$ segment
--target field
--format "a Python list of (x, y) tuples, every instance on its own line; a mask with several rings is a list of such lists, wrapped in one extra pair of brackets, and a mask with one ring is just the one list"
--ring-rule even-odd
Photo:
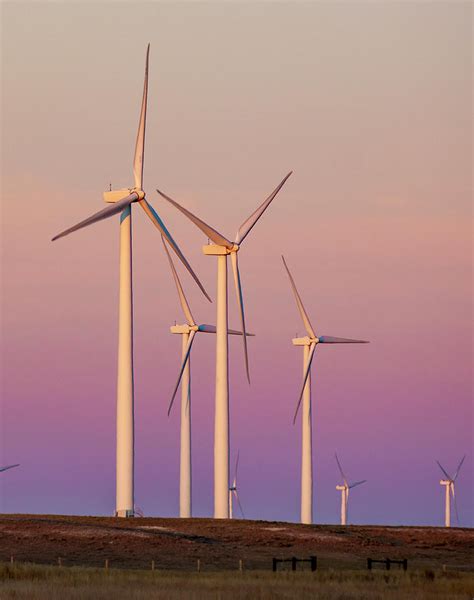
[[(241, 599), (306, 598), (353, 600), (414, 598), (418, 600), (445, 598), (469, 600), (474, 597), (474, 532), (468, 529), (451, 528), (360, 526), (305, 525), (256, 521), (216, 521), (209, 519), (172, 519), (138, 518), (129, 520), (95, 517), (0, 515), (0, 598), (63, 599), (107, 599), (129, 598), (184, 599), (237, 598)], [(312, 555), (318, 556), (318, 570), (312, 574), (305, 565), (295, 573), (288, 571), (272, 573), (272, 558), (308, 557)], [(369, 572), (366, 566), (368, 558), (408, 558), (408, 570), (406, 574), (394, 566), (388, 573), (381, 566)], [(243, 571), (238, 571), (242, 559)], [(201, 571), (197, 572), (198, 558)]]

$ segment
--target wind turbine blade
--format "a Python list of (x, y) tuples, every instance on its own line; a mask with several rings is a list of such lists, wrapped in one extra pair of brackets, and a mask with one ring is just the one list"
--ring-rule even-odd
[(236, 490), (233, 492), (237, 501), (238, 506), (241, 513), (243, 519), (245, 519), (245, 515), (241, 504), (240, 501), (237, 491)]
[(160, 217), (146, 199), (143, 199), (138, 202), (152, 222), (158, 229), (191, 275), (202, 292), (209, 301), (213, 302), (209, 296), (188, 262), (184, 256)]
[(310, 346), (309, 358), (304, 378), (303, 379), (303, 383), (301, 391), (295, 412), (293, 422), (295, 425), (297, 415), (302, 401), (304, 391), (309, 375), (311, 368), (312, 361), (313, 359), (316, 346), (316, 343), (312, 343)]
[(315, 338), (316, 335), (312, 327), (300, 297), (293, 279), (285, 260), (283, 256), (282, 257), (283, 263), (288, 274), (293, 291), (299, 311), (303, 321), (306, 330), (308, 334), (311, 338)]
[(150, 43), (147, 47), (146, 57), (145, 72), (143, 93), (140, 117), (137, 135), (136, 142), (133, 166), (133, 170), (135, 183), (135, 187), (139, 189), (143, 189), (143, 176), (144, 156), (145, 134), (147, 104), (148, 86), (148, 70)]
[(359, 481), (354, 483), (350, 485), (349, 484), (349, 489), (351, 489), (366, 482), (368, 480), (361, 480), (363, 481)]
[[(211, 333), (216, 333), (216, 326), (207, 324), (202, 324), (198, 326), (198, 328), (200, 332)], [(228, 331), (227, 331), (229, 335), (243, 335), (242, 331), (240, 331), (232, 329), (228, 329)], [(247, 332), (246, 331), (246, 336), (249, 337), (253, 337), (256, 335), (255, 334)]]
[(237, 233), (235, 241), (236, 244), (241, 244), (245, 238), (263, 214), (285, 183), (292, 173), (292, 171), (290, 171), (265, 201), (259, 206), (257, 210), (253, 212), (251, 216), (241, 225)]
[(338, 458), (337, 453), (335, 453), (335, 456), (338, 467), (342, 478), (345, 485), (348, 486), (347, 480), (342, 468), (342, 467)]
[(52, 242), (80, 229), (110, 217), (123, 211), (125, 208), (138, 199), (138, 195), (134, 192), (115, 203), (110, 204), (103, 209), (75, 225), (60, 233), (52, 238)]
[(242, 289), (238, 261), (237, 252), (231, 252), (231, 259), (234, 277), (234, 281), (241, 321), (241, 325), (243, 334), (242, 336), (244, 352), (245, 364), (248, 382), (250, 383), (249, 364), (248, 358), (247, 339), (244, 310)]
[(239, 450), (237, 454), (236, 462), (235, 467), (235, 473), (234, 480), (236, 483), (237, 479), (238, 469), (239, 464), (240, 450)]
[(369, 343), (368, 341), (352, 339), (335, 337), (329, 336), (319, 336), (319, 339), (318, 337), (320, 343), (335, 344), (340, 344), (353, 343), (362, 344)]
[(204, 324), (202, 324), (198, 326), (198, 330), (201, 332), (208, 333), (213, 333), (215, 334), (217, 330), (216, 331), (216, 326), (212, 325)]
[(453, 481), (450, 486), (451, 487), (451, 491), (454, 503), (456, 519), (458, 526), (460, 523), (460, 522), (457, 504), (457, 499), (455, 495), (454, 485), (454, 481)]
[(447, 479), (451, 481), (453, 479), (450, 476), (442, 466), (438, 460), (436, 460), (437, 463), (440, 468), (446, 477)]
[(182, 309), (189, 325), (191, 326), (195, 326), (195, 322), (193, 317), (187, 300), (176, 270), (170, 254), (164, 239), (163, 234), (161, 237), (165, 251), (167, 255), (168, 259), (176, 286)]
[(458, 475), (462, 465), (465, 459), (466, 455), (464, 455), (459, 464), (453, 477), (453, 482), (455, 481)]
[(21, 465), (19, 464), (12, 464), (14, 465), (9, 465), (4, 467), (0, 467), (0, 472), (1, 472), (17, 467)]
[(179, 374), (168, 409), (168, 417), (171, 411), (176, 394), (179, 387), (182, 376), (190, 355), (191, 350), (192, 346), (195, 336), (196, 332), (192, 330), (189, 335), (188, 343), (186, 348), (186, 352), (182, 362)]
[(165, 199), (178, 209), (186, 216), (211, 240), (217, 245), (224, 246), (230, 249), (235, 245), (206, 223), (158, 189), (156, 191)]

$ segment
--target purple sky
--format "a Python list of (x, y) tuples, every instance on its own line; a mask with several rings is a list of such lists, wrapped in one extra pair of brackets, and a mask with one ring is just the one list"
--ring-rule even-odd
[[(149, 104), (144, 189), (214, 298), (216, 261), (202, 255), (203, 235), (152, 191), (157, 185), (229, 237), (291, 168), (295, 172), (246, 241), (240, 259), (249, 329), (258, 335), (249, 341), (252, 385), (247, 385), (239, 340), (230, 341), (232, 462), (240, 448), (240, 497), (248, 518), (299, 520), (300, 427), (291, 425), (301, 379), (301, 350), (292, 346), (291, 337), (304, 333), (279, 255), (284, 252), (316, 331), (320, 334), (369, 339), (370, 346), (319, 347), (313, 366), (313, 395), (316, 522), (338, 522), (340, 500), (335, 450), (350, 479), (369, 481), (351, 494), (350, 521), (358, 523), (442, 524), (444, 495), (436, 458), (451, 472), (464, 453), (468, 455), (456, 487), (462, 524), (473, 525), (472, 426), (472, 309), (471, 200), (472, 156), (470, 3), (225, 3), (101, 3), (3, 3), (2, 8), (2, 75), (1, 436), (1, 463), (21, 462), (21, 468), (0, 475), (0, 511), (112, 515), (115, 501), (115, 409), (118, 259), (118, 219), (107, 221), (51, 244), (51, 236), (102, 207), (102, 190), (133, 185), (131, 164), (140, 104), (146, 42), (151, 43)], [(136, 501), (148, 516), (178, 514), (178, 411), (168, 420), (166, 410), (179, 365), (180, 341), (168, 328), (183, 319), (159, 236), (139, 210), (134, 210), (136, 437)], [(201, 517), (212, 514), (214, 338), (201, 335), (194, 346), (192, 370), (194, 514)], [(215, 307), (204, 300), (191, 279), (179, 270), (196, 319), (214, 323)], [(230, 325), (239, 326), (234, 295), (230, 290)]]

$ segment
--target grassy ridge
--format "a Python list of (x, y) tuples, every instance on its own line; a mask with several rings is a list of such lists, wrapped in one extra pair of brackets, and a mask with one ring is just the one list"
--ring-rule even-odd
[(430, 600), (434, 599), (470, 600), (474, 595), (474, 577), (473, 573), (434, 571), (430, 570), (401, 572), (367, 571), (343, 571), (323, 570), (315, 572), (284, 572), (274, 573), (261, 571), (182, 573), (174, 572), (80, 568), (76, 567), (56, 567), (27, 564), (1, 564), (0, 569), (0, 600), (90, 600), (205, 600), (275, 600), (311, 599), (326, 600)]

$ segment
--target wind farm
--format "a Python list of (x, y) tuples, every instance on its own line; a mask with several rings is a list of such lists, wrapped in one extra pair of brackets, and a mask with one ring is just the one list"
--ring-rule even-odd
[(0, 378), (0, 597), (39, 600), (96, 598), (234, 598), (435, 599), (473, 596), (472, 344), (471, 229), (472, 129), (469, 6), (390, 4), (273, 3), (218, 6), (212, 3), (93, 4), (6, 4), (2, 13), (2, 212)]

